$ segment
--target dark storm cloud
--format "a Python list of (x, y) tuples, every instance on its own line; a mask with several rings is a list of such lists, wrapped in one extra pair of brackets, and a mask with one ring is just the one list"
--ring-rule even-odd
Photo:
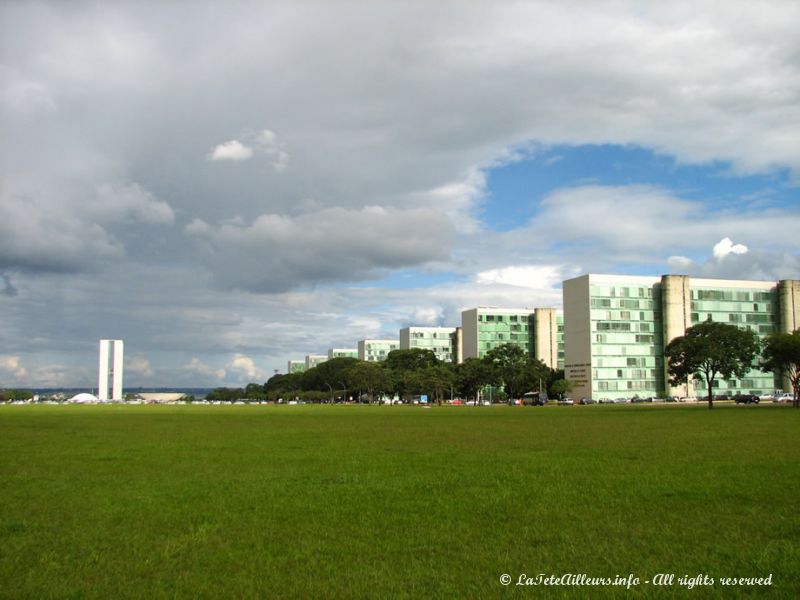
[(236, 221), (212, 227), (199, 219), (186, 227), (187, 234), (198, 240), (211, 268), (215, 281), (220, 287), (258, 292), (285, 292), (295, 287), (340, 281), (358, 281), (376, 277), (383, 270), (417, 266), (436, 260), (446, 260), (454, 233), (451, 223), (438, 211), (426, 209), (403, 210), (378, 207), (367, 207), (361, 210), (331, 208), (296, 216), (262, 215), (249, 225)]

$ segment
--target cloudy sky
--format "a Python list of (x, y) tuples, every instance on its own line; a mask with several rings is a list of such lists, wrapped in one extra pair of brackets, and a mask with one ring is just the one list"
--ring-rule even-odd
[(561, 280), (587, 272), (688, 275), (767, 279), (800, 278), (800, 5), (796, 2), (240, 2), (8, 2), (0, 5), (0, 386), (95, 386), (98, 338), (124, 338), (126, 345), (126, 386), (215, 386), (264, 381), (293, 358), (349, 346), (366, 337), (391, 336), (408, 324), (460, 324), (460, 310), (474, 306), (561, 306)]

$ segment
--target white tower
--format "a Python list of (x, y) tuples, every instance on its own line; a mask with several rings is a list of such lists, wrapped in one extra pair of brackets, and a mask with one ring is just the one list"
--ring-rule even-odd
[[(102, 401), (109, 400), (109, 376), (111, 377), (112, 383), (112, 395), (110, 399), (115, 400), (122, 400), (124, 346), (122, 340), (100, 340), (99, 345), (98, 399)], [(113, 351), (113, 361), (111, 355)]]

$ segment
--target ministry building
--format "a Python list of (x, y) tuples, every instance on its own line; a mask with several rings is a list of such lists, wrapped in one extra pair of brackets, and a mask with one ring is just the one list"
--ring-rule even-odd
[[(563, 282), (565, 365), (565, 377), (577, 384), (572, 393), (577, 397), (604, 399), (637, 395), (643, 397), (662, 395), (690, 396), (707, 394), (704, 382), (691, 381), (688, 385), (671, 386), (663, 350), (671, 340), (684, 335), (689, 327), (708, 320), (731, 324), (754, 331), (762, 340), (774, 332), (791, 332), (800, 327), (800, 281), (788, 280), (778, 282), (762, 281), (702, 279), (682, 275), (638, 276), (588, 274)], [(761, 371), (754, 366), (743, 379), (727, 381), (716, 379), (714, 392), (719, 394), (762, 393), (783, 387), (775, 374)]]
[(553, 308), (512, 308), (478, 307), (462, 311), (463, 358), (482, 358), (491, 350), (505, 344), (512, 344), (518, 346), (528, 355), (540, 360), (553, 369), (562, 369), (564, 362), (564, 342), (563, 337), (564, 317)]

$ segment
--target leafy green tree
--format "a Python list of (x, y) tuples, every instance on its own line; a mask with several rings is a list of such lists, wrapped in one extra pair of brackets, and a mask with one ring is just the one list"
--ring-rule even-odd
[(376, 396), (383, 395), (389, 393), (393, 387), (392, 372), (381, 363), (362, 361), (358, 361), (348, 369), (347, 379), (352, 388), (359, 391), (359, 400), (361, 392), (365, 392), (369, 397), (371, 402), (376, 402)]
[(420, 382), (418, 372), (429, 367), (436, 366), (440, 362), (432, 350), (415, 348), (413, 349), (393, 350), (388, 354), (384, 363), (387, 368), (391, 370), (394, 383), (394, 391), (401, 399), (405, 399), (408, 394), (418, 391)]
[(414, 348), (410, 349), (392, 350), (387, 356), (384, 364), (389, 368), (395, 371), (403, 370), (410, 371), (414, 371), (429, 367), (434, 366), (440, 363), (433, 351), (428, 349)]
[(455, 375), (453, 369), (447, 365), (441, 364), (424, 368), (415, 372), (417, 377), (417, 388), (420, 393), (424, 393), (441, 405), (442, 401), (450, 391), (455, 381)]
[(489, 351), (483, 359), (491, 367), (494, 375), (492, 383), (503, 386), (506, 394), (509, 398), (519, 398), (524, 392), (539, 388), (540, 383), (545, 387), (550, 376), (550, 370), (542, 361), (530, 358), (526, 354), (519, 346), (512, 344), (504, 344)]
[(0, 391), (0, 401), (7, 402), (23, 400), (30, 400), (33, 396), (32, 392), (27, 390), (11, 389), (5, 389)]
[(347, 391), (350, 387), (348, 380), (348, 370), (355, 364), (359, 362), (358, 359), (350, 357), (337, 357), (321, 363), (315, 367), (303, 373), (303, 390), (329, 391), (332, 402), (340, 389), (343, 396), (343, 401), (347, 400)]
[(233, 402), (244, 397), (244, 389), (240, 388), (228, 388), (223, 387), (219, 388), (216, 388), (207, 394), (206, 399), (210, 401)]
[(264, 385), (266, 397), (271, 400), (277, 400), (282, 397), (292, 397), (297, 395), (302, 388), (303, 376), (302, 372), (285, 374), (277, 374), (270, 378)]
[(249, 400), (262, 400), (266, 398), (265, 386), (255, 383), (249, 383), (245, 388), (244, 393), (244, 397)]
[(574, 386), (574, 382), (567, 379), (561, 379), (554, 381), (550, 388), (551, 392), (559, 396), (559, 397), (563, 397), (563, 394), (567, 394), (573, 390)]
[(545, 391), (548, 389), (548, 384), (551, 379), (552, 370), (541, 360), (530, 357), (528, 357), (525, 364), (522, 369), (515, 378), (513, 388), (517, 398), (527, 392), (540, 390)]
[(505, 386), (507, 394), (512, 395), (515, 390), (509, 388), (513, 388), (513, 383), (517, 376), (523, 369), (527, 359), (525, 352), (518, 346), (513, 344), (504, 344), (487, 352), (483, 359), (485, 363), (491, 367), (492, 379), (491, 383), (500, 386)]
[(792, 333), (774, 333), (767, 338), (762, 353), (763, 359), (760, 367), (766, 371), (772, 371), (786, 376), (790, 381), (793, 393), (793, 406), (796, 408), (800, 407), (800, 328)]
[(759, 340), (754, 332), (723, 323), (707, 321), (686, 329), (686, 334), (671, 341), (665, 349), (665, 357), (667, 361), (671, 385), (677, 385), (685, 383), (691, 378), (705, 381), (708, 392), (708, 407), (713, 409), (713, 384), (717, 376), (727, 380), (734, 378), (742, 378), (750, 370), (759, 350)]
[(457, 365), (455, 369), (455, 384), (460, 394), (467, 398), (477, 398), (479, 392), (483, 387), (492, 383), (493, 377), (492, 367), (483, 360), (476, 358), (468, 358), (462, 363)]

